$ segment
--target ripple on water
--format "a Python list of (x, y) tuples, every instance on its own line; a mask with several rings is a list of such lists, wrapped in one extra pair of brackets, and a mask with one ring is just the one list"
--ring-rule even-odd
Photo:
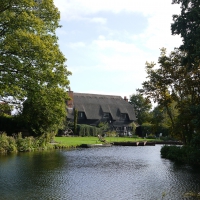
[(171, 162), (160, 157), (160, 145), (152, 147), (119, 147), (84, 149), (78, 149), (70, 151), (59, 151), (53, 152), (49, 155), (37, 155), (16, 157), (8, 162), (4, 162), (0, 167), (0, 199), (39, 199), (60, 200), (64, 199), (71, 200), (127, 200), (138, 200), (175, 199), (193, 199), (190, 197), (183, 197), (184, 193), (191, 191), (200, 191), (200, 176), (199, 172), (195, 172), (190, 168), (183, 166), (176, 166)]

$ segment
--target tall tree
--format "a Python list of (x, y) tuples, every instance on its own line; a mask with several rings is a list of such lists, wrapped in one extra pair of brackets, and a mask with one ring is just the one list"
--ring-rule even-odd
[(32, 93), (26, 101), (24, 102), (23, 107), (22, 117), (24, 122), (29, 126), (27, 127), (32, 134), (36, 135), (40, 135), (44, 133), (49, 133), (56, 134), (58, 130), (59, 129), (63, 128), (65, 122), (66, 116), (66, 104), (65, 99), (63, 96), (63, 92), (60, 88), (54, 89), (56, 88), (44, 88), (39, 91)]
[(135, 112), (138, 123), (141, 124), (145, 122), (148, 122), (149, 120), (149, 112), (152, 107), (151, 103), (148, 99), (144, 98), (141, 94), (137, 93), (139, 94), (135, 94), (131, 95), (130, 99), (130, 103), (133, 105)]
[(189, 144), (193, 136), (196, 124), (194, 126), (194, 119), (198, 116), (195, 116), (194, 111), (194, 107), (199, 105), (200, 101), (200, 91), (198, 85), (200, 76), (199, 71), (194, 69), (189, 72), (186, 67), (182, 65), (182, 59), (185, 55), (185, 53), (176, 48), (168, 57), (165, 49), (161, 49), (161, 55), (158, 60), (159, 66), (155, 66), (155, 64), (148, 64), (147, 67), (148, 80), (143, 83), (143, 89), (139, 89), (138, 91), (157, 102), (159, 106), (165, 109), (171, 121), (172, 131), (175, 134), (185, 142)]
[[(190, 140), (194, 131), (193, 129), (197, 130), (200, 125), (198, 125), (200, 116), (199, 112), (194, 111), (199, 110), (200, 98), (200, 89), (199, 85), (200, 79), (200, 28), (200, 0), (173, 0), (172, 3), (175, 4), (180, 4), (181, 8), (181, 12), (180, 15), (174, 15), (173, 18), (174, 23), (171, 26), (172, 34), (176, 35), (177, 34), (181, 36), (183, 40), (183, 44), (178, 48), (185, 54), (182, 58), (181, 62), (182, 66), (182, 71), (185, 71), (185, 75), (183, 79), (185, 87), (181, 93), (185, 96), (183, 99), (180, 108), (182, 115), (179, 116), (181, 117), (189, 115), (191, 117), (184, 120), (186, 124), (185, 127), (189, 140)], [(181, 122), (184, 119), (180, 119)]]
[[(66, 58), (65, 57), (60, 50), (58, 44), (58, 39), (55, 32), (60, 26), (59, 24), (60, 14), (58, 10), (55, 6), (52, 0), (44, 0), (40, 1), (30, 0), (6, 0), (1, 1), (0, 12), (0, 101), (8, 102), (15, 105), (19, 104), (28, 98), (33, 105), (38, 105), (38, 110), (42, 103), (37, 103), (41, 96), (37, 94), (45, 95), (43, 101), (51, 102), (51, 98), (53, 93), (57, 94), (59, 98), (67, 99), (66, 88), (67, 90), (69, 84), (68, 77), (71, 73), (67, 69), (65, 65)], [(63, 100), (59, 104), (57, 100), (57, 106), (64, 108)], [(52, 109), (49, 103), (46, 103), (46, 109)], [(52, 116), (56, 111), (56, 107), (52, 111)]]
[(180, 46), (180, 50), (185, 52), (187, 53), (183, 60), (183, 65), (184, 65), (190, 70), (193, 68), (199, 68), (200, 62), (200, 42), (199, 38), (200, 34), (200, 26), (199, 28), (200, 22), (200, 15), (199, 17), (200, 9), (200, 1), (198, 0), (173, 0), (172, 3), (175, 4), (180, 4), (181, 6), (181, 14), (179, 15), (173, 15), (173, 19), (174, 23), (171, 26), (172, 34), (175, 35), (177, 34), (181, 36), (183, 40), (183, 44)]
[(143, 89), (138, 89), (138, 91), (142, 94), (144, 94), (147, 98), (151, 99), (156, 103), (166, 109), (171, 120), (172, 126), (174, 126), (174, 121), (170, 108), (171, 103), (172, 105), (173, 100), (170, 94), (171, 92), (169, 88), (171, 87), (172, 83), (172, 81), (170, 77), (168, 69), (171, 64), (169, 61), (168, 57), (166, 57), (166, 49), (162, 48), (161, 51), (161, 55), (158, 62), (160, 64), (158, 68), (155, 63), (146, 63), (147, 81), (146, 81), (142, 83)]

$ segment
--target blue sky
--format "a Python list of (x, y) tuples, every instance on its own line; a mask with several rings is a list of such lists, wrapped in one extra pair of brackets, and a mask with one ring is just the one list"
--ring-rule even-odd
[(141, 0), (139, 1), (133, 0), (53, 0), (61, 13), (61, 22), (62, 28), (57, 30), (57, 34), (59, 41), (60, 48), (67, 59), (66, 65), (73, 74), (69, 77), (71, 90), (75, 92), (102, 94), (118, 95), (123, 97), (126, 96), (128, 97), (136, 92), (136, 88), (141, 88), (142, 84), (146, 77), (145, 66), (146, 61), (150, 62), (152, 61), (156, 62), (160, 54), (160, 48), (165, 47), (169, 52), (181, 44), (181, 38), (178, 36), (171, 36), (170, 25), (172, 22), (172, 15), (181, 13), (178, 5), (172, 5), (170, 0)]

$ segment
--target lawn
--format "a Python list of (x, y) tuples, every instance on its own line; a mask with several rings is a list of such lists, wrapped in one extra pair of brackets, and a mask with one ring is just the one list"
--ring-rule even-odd
[[(98, 137), (55, 137), (54, 141), (60, 144), (60, 145), (67, 146), (78, 146), (82, 144), (99, 144), (103, 143), (99, 141)], [(154, 141), (156, 140), (148, 139), (139, 138), (125, 137), (105, 137), (106, 141), (110, 143), (115, 142), (126, 142), (131, 141), (129, 142), (144, 141)]]

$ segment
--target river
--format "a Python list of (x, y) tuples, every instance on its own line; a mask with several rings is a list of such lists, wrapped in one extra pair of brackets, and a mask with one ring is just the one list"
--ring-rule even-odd
[(160, 152), (161, 144), (156, 146), (120, 147), (119, 146), (68, 150), (59, 150), (42, 152), (20, 153), (16, 155), (0, 156), (0, 200), (92, 200), (153, 200), (164, 199), (168, 200), (191, 199), (198, 199), (198, 197), (185, 196), (187, 192), (200, 193), (200, 171), (184, 165), (175, 165), (172, 161), (160, 158)]

